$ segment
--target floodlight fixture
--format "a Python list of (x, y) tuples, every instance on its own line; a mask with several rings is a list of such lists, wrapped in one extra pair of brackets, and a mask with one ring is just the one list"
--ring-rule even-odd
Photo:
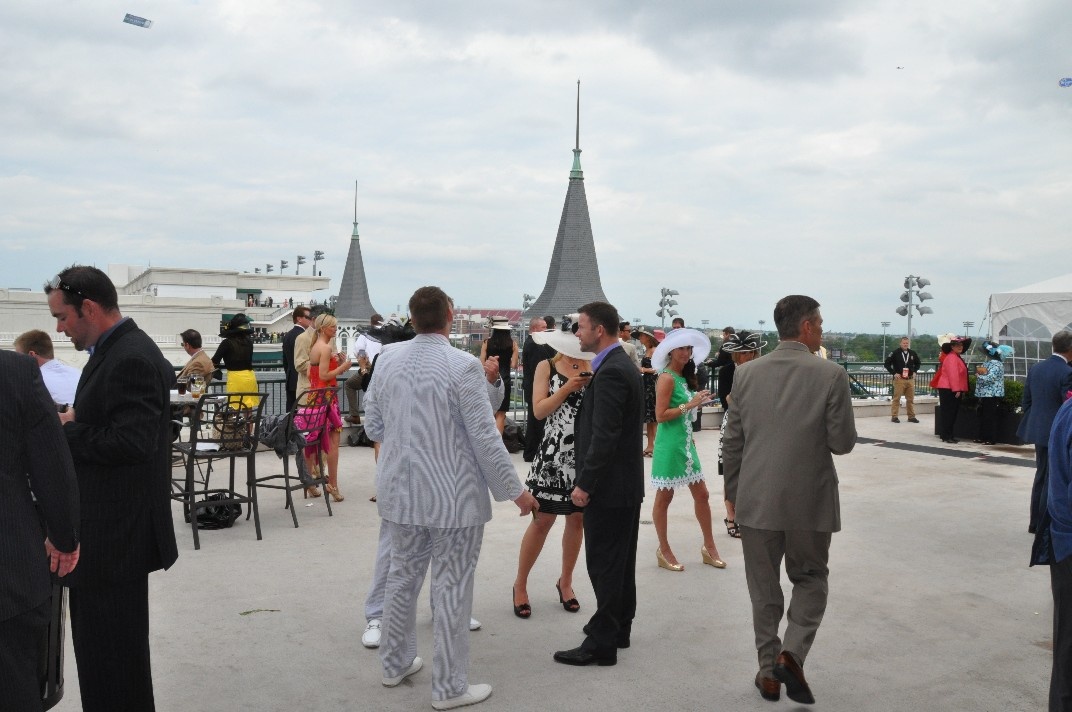
[(933, 296), (928, 292), (919, 292), (917, 296), (921, 302), (929, 299), (933, 299)]
[(933, 309), (926, 306), (916, 305), (916, 309), (917, 309), (920, 315), (933, 314)]

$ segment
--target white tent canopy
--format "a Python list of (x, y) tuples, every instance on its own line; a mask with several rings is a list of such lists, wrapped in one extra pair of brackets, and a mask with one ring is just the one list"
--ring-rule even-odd
[(1023, 375), (1031, 364), (1050, 355), (1052, 335), (1061, 330), (1072, 330), (1072, 273), (1004, 292), (991, 295), (989, 304), (990, 320), (990, 333), (996, 339), (1013, 347), (1016, 353), (1012, 364), (1006, 364), (1006, 372), (1012, 370), (1014, 375)]

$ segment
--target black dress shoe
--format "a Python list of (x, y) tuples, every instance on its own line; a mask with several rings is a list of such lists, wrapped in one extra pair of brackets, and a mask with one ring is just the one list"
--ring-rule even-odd
[(586, 666), (594, 663), (600, 666), (611, 666), (616, 665), (616, 655), (604, 656), (598, 656), (592, 652), (581, 647), (573, 649), (555, 652), (553, 656), (554, 660), (560, 663), (577, 666)]
[(893, 416), (892, 418), (891, 416), (891, 422), (896, 423), (900, 423), (900, 421), (898, 417), (897, 416)]
[(793, 656), (786, 651), (782, 651), (777, 657), (773, 672), (775, 678), (785, 684), (787, 696), (792, 700), (801, 704), (814, 704), (815, 700), (805, 679), (802, 669)]
[(913, 417), (909, 417), (908, 420), (909, 423), (918, 423), (920, 422), (917, 418)]

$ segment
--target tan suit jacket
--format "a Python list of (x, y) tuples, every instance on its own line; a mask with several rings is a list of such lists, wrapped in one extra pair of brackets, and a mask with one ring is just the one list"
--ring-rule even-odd
[(177, 376), (181, 377), (187, 377), (193, 374), (197, 374), (202, 375), (205, 379), (206, 386), (212, 381), (212, 374), (215, 368), (209, 356), (202, 350), (193, 355)]
[(736, 504), (736, 521), (746, 527), (779, 531), (799, 530), (834, 532), (841, 530), (838, 480), (832, 455), (849, 453), (857, 441), (847, 373), (839, 364), (815, 357), (801, 342), (784, 341), (771, 353), (736, 369), (723, 446), (726, 499)]
[(310, 326), (295, 339), (294, 352), (294, 364), (297, 374), (296, 396), (300, 397), (303, 392), (307, 391), (310, 387), (309, 372), (311, 347), (316, 337), (316, 330)]

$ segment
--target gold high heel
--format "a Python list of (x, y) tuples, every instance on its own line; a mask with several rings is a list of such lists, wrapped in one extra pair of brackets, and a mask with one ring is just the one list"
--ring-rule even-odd
[(336, 503), (344, 501), (345, 497), (338, 491), (337, 487), (329, 484), (325, 486), (328, 493)]
[(728, 565), (722, 560), (711, 556), (704, 544), (701, 548), (702, 559), (704, 564), (710, 565), (719, 569), (725, 569)]
[(657, 549), (656, 554), (659, 567), (676, 572), (684, 571), (685, 567), (681, 564), (671, 564), (665, 557), (660, 549)]
[(321, 496), (320, 490), (315, 486), (309, 486), (304, 489), (303, 494), (303, 499), (310, 498), (317, 498)]

